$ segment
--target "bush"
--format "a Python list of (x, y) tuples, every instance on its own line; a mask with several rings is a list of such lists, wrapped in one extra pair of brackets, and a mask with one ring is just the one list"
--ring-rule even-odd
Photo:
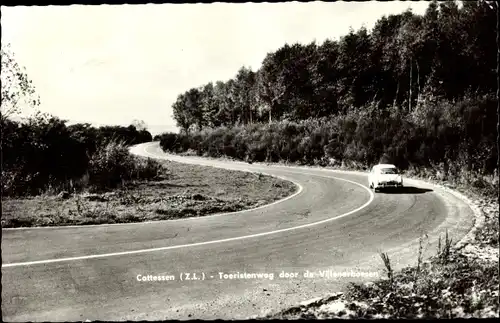
[(89, 184), (99, 190), (116, 187), (130, 178), (130, 174), (134, 169), (134, 160), (123, 143), (111, 142), (99, 148), (90, 160), (88, 169), (89, 177)]
[[(92, 161), (92, 172), (105, 176), (103, 171), (97, 171), (98, 167), (107, 167), (101, 164), (103, 153), (102, 149), (106, 150), (110, 142), (120, 140), (126, 145), (144, 142), (152, 139), (150, 133), (144, 130), (138, 131), (133, 127), (107, 127), (95, 128), (87, 124), (79, 124), (66, 126), (66, 122), (55, 117), (37, 116), (22, 123), (2, 118), (2, 141), (1, 145), (2, 161), (2, 195), (7, 196), (14, 196), (39, 194), (49, 189), (54, 190), (71, 190), (84, 187), (86, 181), (81, 180), (88, 172)], [(110, 178), (109, 182), (115, 182), (116, 178)], [(96, 181), (103, 182), (104, 178)], [(114, 175), (114, 170), (109, 172)]]
[(142, 180), (149, 180), (157, 178), (160, 175), (163, 168), (161, 164), (157, 161), (153, 159), (140, 157), (132, 156), (134, 161), (134, 166), (133, 171), (131, 174), (131, 179)]
[(157, 177), (163, 167), (156, 161), (149, 158), (146, 159), (139, 157), (132, 156), (129, 152), (127, 146), (122, 142), (111, 142), (101, 147), (100, 147), (90, 160), (88, 172), (89, 178), (89, 184), (96, 190), (104, 190), (123, 186), (127, 181), (142, 179), (153, 179)]
[(165, 151), (172, 152), (179, 152), (180, 144), (180, 139), (178, 134), (174, 133), (165, 133), (159, 136), (160, 144), (161, 148)]

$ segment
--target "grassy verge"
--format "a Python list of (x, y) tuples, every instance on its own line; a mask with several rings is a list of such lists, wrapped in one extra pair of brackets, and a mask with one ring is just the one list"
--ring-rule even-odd
[(470, 258), (453, 252), (448, 255), (450, 260), (445, 261), (440, 256), (423, 263), (419, 268), (408, 268), (396, 273), (388, 279), (362, 284), (351, 284), (344, 291), (311, 304), (290, 308), (266, 317), (276, 319), (323, 318), (360, 318), (364, 319), (377, 318), (445, 318), (498, 317), (498, 262), (493, 262)]
[(108, 192), (96, 193), (83, 192), (71, 194), (45, 194), (33, 197), (17, 198), (2, 198), (2, 228), (12, 227), (51, 226), (134, 222), (174, 219), (201, 216), (223, 212), (231, 212), (261, 206), (288, 196), (296, 190), (296, 186), (290, 182), (264, 175), (165, 161), (161, 161), (161, 168), (156, 180), (137, 180), (128, 182), (124, 185)]

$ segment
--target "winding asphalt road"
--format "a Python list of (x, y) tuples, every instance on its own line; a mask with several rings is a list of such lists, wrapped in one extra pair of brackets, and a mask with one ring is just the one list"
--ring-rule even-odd
[[(268, 206), (236, 213), (181, 220), (131, 224), (49, 228), (2, 229), (2, 313), (4, 321), (51, 321), (124, 320), (245, 318), (296, 304), (302, 300), (337, 291), (351, 281), (368, 281), (374, 278), (338, 277), (304, 277), (304, 272), (370, 272), (383, 275), (383, 265), (379, 257), (379, 251), (388, 252), (395, 269), (416, 263), (419, 236), (425, 235), (426, 254), (435, 253), (437, 238), (446, 231), (457, 242), (473, 225), (472, 211), (465, 202), (444, 191), (405, 178), (405, 190), (395, 193), (372, 193), (367, 187), (366, 174), (314, 168), (274, 166), (166, 155), (156, 142), (134, 146), (132, 152), (140, 155), (224, 168), (260, 172), (291, 180), (299, 186), (297, 192), (291, 197)], [(221, 279), (220, 273), (231, 274), (238, 273), (274, 273), (274, 278), (236, 279)], [(166, 279), (172, 276), (176, 280), (138, 281), (137, 276), (160, 275)], [(180, 279), (182, 273), (196, 273), (197, 280)], [(280, 272), (297, 273), (296, 278), (279, 278)]]

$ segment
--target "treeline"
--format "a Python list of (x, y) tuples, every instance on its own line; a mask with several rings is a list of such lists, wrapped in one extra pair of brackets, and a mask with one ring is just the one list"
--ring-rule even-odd
[(49, 189), (71, 191), (77, 189), (88, 188), (103, 189), (115, 187), (125, 180), (142, 177), (151, 177), (155, 175), (155, 165), (151, 162), (138, 162), (129, 154), (127, 146), (153, 140), (151, 134), (145, 129), (139, 130), (133, 125), (127, 127), (117, 126), (106, 126), (97, 128), (87, 124), (76, 124), (67, 126), (65, 121), (53, 116), (39, 116), (30, 119), (26, 122), (18, 122), (2, 117), (2, 140), (1, 144), (2, 162), (2, 192), (4, 196), (39, 194)]
[(374, 105), (351, 111), (347, 114), (295, 122), (285, 121), (228, 127), (222, 127), (212, 130), (207, 129), (190, 133), (167, 133), (159, 136), (161, 146), (164, 150), (177, 153), (192, 151), (199, 155), (214, 157), (227, 156), (246, 161), (274, 162), (283, 161), (302, 164), (335, 165), (343, 165), (360, 168), (382, 161), (394, 163), (404, 169), (419, 167), (439, 168), (446, 175), (458, 175), (465, 170), (484, 174), (492, 173), (496, 166), (496, 97), (489, 95), (479, 99), (462, 101), (452, 104), (445, 101), (436, 103), (426, 102), (409, 114), (396, 108), (381, 110)]
[(414, 14), (409, 11), (396, 15), (385, 16), (378, 20), (370, 32), (366, 29), (352, 30), (338, 40), (328, 40), (321, 44), (287, 44), (275, 51), (267, 54), (259, 70), (255, 72), (243, 66), (234, 78), (225, 82), (219, 81), (191, 89), (180, 95), (173, 105), (174, 117), (179, 127), (186, 133), (195, 130), (281, 120), (297, 121), (344, 114), (353, 109), (373, 104), (379, 109), (395, 106), (410, 113), (423, 98), (454, 101), (493, 93), (496, 89), (496, 1), (463, 1), (461, 8), (455, 1), (429, 2), (429, 7), (423, 16)]
[(190, 90), (179, 96), (173, 107), (175, 119), (182, 131), (178, 134), (168, 133), (158, 136), (163, 150), (177, 152), (191, 151), (208, 156), (228, 156), (247, 161), (286, 161), (307, 164), (342, 164), (360, 169), (381, 161), (396, 163), (402, 169), (428, 170), (445, 178), (471, 180), (479, 174), (493, 174), (497, 166), (496, 127), (496, 3), (484, 1), (472, 2), (464, 1), (462, 8), (452, 1), (438, 3), (433, 1), (423, 16), (408, 12), (379, 19), (370, 33), (364, 28), (333, 41), (329, 40), (320, 45), (287, 45), (266, 56), (260, 69), (254, 72), (242, 67), (234, 79)]

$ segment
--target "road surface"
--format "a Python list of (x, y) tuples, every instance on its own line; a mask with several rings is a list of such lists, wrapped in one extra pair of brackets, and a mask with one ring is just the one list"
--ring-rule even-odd
[[(4, 321), (145, 320), (170, 319), (242, 319), (296, 304), (303, 300), (338, 291), (350, 281), (370, 281), (370, 277), (336, 277), (336, 273), (384, 274), (379, 252), (388, 252), (395, 269), (416, 263), (419, 236), (425, 235), (426, 255), (435, 253), (438, 236), (446, 231), (456, 242), (471, 229), (473, 222), (472, 210), (462, 201), (450, 194), (431, 186), (417, 186), (411, 179), (405, 179), (406, 188), (400, 193), (373, 193), (366, 187), (368, 174), (313, 168), (275, 166), (166, 155), (156, 142), (135, 146), (132, 150), (135, 154), (211, 166), (260, 172), (281, 177), (297, 184), (298, 190), (293, 196), (271, 205), (243, 212), (182, 220), (132, 224), (50, 228), (2, 229), (2, 312)], [(243, 273), (264, 275), (259, 278), (242, 278)], [(309, 272), (316, 273), (315, 277), (303, 277)], [(156, 282), (152, 276), (160, 276)]]

